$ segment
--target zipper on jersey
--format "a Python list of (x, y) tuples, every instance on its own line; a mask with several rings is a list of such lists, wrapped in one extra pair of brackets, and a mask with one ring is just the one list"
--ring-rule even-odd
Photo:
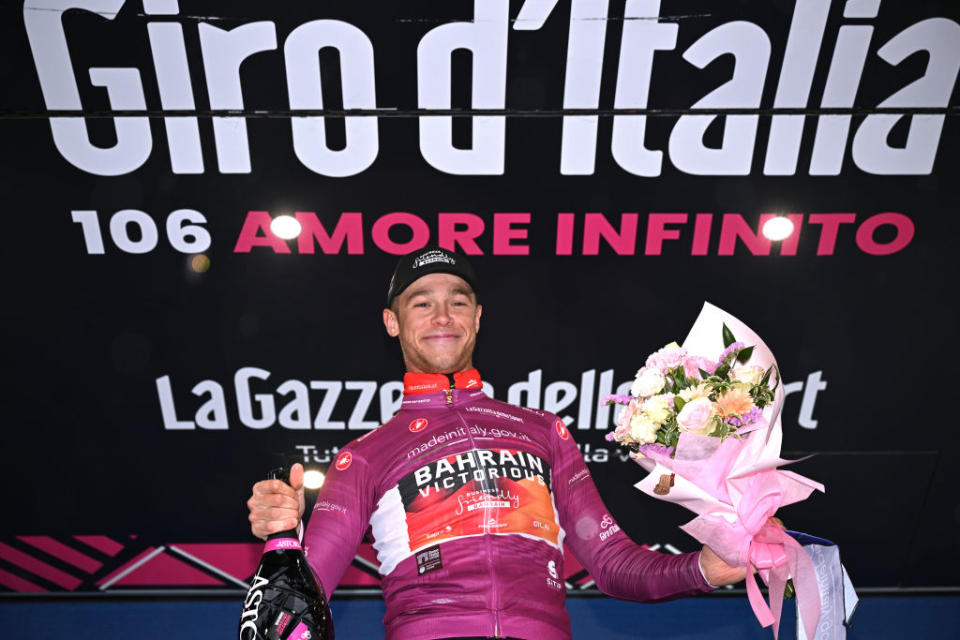
[(455, 381), (452, 374), (446, 374), (449, 382), (449, 386), (444, 390), (446, 395), (446, 405), (453, 405), (453, 390), (455, 387)]
[[(492, 595), (492, 600), (491, 604), (493, 608), (494, 636), (499, 638), (500, 634), (499, 598), (500, 596), (497, 586), (497, 577), (494, 570), (493, 554), (491, 534), (481, 535), (486, 549), (487, 563)], [(458, 412), (457, 417), (467, 430), (467, 435), (472, 447), (471, 456), (476, 456), (477, 444), (470, 433), (468, 424)], [(452, 388), (445, 390), (447, 395), (446, 405), (452, 405)], [(480, 468), (480, 462), (477, 458), (477, 467)]]

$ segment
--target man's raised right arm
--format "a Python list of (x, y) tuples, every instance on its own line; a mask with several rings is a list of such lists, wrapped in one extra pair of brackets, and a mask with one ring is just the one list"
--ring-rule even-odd
[[(334, 464), (329, 468), (303, 535), (304, 548), (308, 562), (322, 585), (328, 598), (339, 582), (356, 553), (368, 526), (370, 503), (365, 462), (351, 457), (352, 463)], [(298, 529), (304, 512), (302, 466), (295, 463), (290, 474), (290, 486), (278, 481), (263, 480), (254, 485), (253, 493), (247, 504), (250, 511), (251, 532), (258, 537), (265, 538), (272, 533), (292, 529)]]

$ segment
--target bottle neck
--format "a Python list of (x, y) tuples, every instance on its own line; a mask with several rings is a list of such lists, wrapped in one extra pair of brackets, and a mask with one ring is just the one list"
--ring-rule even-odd
[(299, 541), (299, 536), (295, 530), (288, 530), (268, 535), (267, 540), (270, 541), (280, 539), (292, 538)]
[(272, 551), (302, 551), (302, 546), (294, 531), (287, 531), (274, 534), (269, 536), (265, 546), (264, 553), (268, 553)]

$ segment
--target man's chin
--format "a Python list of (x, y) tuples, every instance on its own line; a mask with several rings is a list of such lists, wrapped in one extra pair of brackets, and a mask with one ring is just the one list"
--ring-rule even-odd
[(459, 359), (447, 358), (430, 359), (423, 364), (423, 368), (426, 372), (444, 374), (452, 374), (460, 371), (465, 367), (461, 365)]
[(436, 364), (432, 366), (432, 371), (436, 373), (444, 374), (448, 375), (459, 372), (462, 368), (455, 364)]
[(465, 350), (462, 343), (442, 345), (435, 345), (428, 343), (421, 343), (419, 349), (411, 350), (410, 356), (415, 356), (415, 363), (420, 370), (429, 373), (451, 374), (469, 368), (470, 359), (469, 355), (473, 349)]

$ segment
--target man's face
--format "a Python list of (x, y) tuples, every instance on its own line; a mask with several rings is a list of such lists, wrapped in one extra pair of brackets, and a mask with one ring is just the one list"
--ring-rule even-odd
[(436, 273), (423, 276), (415, 281), (395, 299), (393, 309), (383, 309), (383, 321), (389, 335), (399, 338), (407, 370), (411, 372), (436, 373), (451, 373), (472, 368), (472, 360), (482, 307), (476, 303), (476, 296), (463, 278), (450, 274)]

